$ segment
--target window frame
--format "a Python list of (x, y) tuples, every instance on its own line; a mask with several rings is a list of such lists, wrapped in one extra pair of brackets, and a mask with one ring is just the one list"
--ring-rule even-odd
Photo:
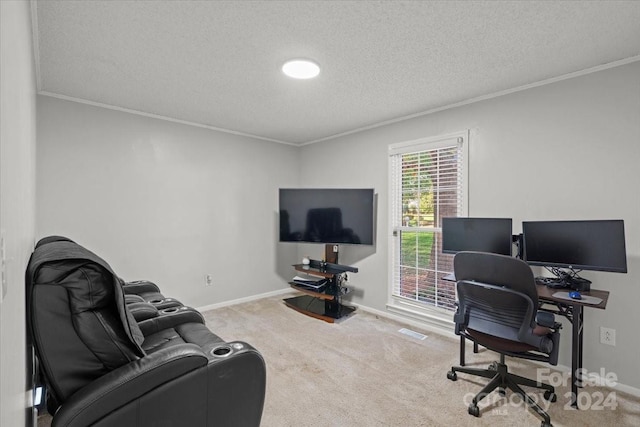
[(394, 256), (399, 255), (400, 237), (398, 231), (427, 231), (440, 230), (442, 227), (406, 227), (396, 223), (398, 215), (393, 209), (398, 207), (396, 201), (402, 197), (401, 176), (402, 172), (400, 168), (394, 170), (394, 164), (400, 155), (433, 150), (460, 145), (459, 149), (462, 157), (459, 163), (460, 188), (459, 197), (459, 209), (458, 216), (468, 216), (469, 137), (470, 131), (466, 130), (459, 132), (414, 140), (388, 145), (388, 177), (389, 201), (388, 240), (389, 244), (388, 257), (388, 294), (387, 310), (405, 317), (433, 324), (433, 325), (450, 331), (452, 323), (452, 311), (447, 309), (397, 296), (394, 295), (394, 283), (396, 268)]

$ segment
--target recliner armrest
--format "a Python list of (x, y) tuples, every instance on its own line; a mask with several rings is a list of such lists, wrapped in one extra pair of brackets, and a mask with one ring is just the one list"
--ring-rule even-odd
[(172, 380), (182, 377), (187, 373), (207, 365), (208, 359), (204, 352), (197, 346), (192, 344), (183, 344), (161, 350), (116, 369), (101, 377), (74, 393), (55, 414), (53, 425), (57, 426), (82, 427), (91, 425), (113, 411), (132, 401), (140, 398), (150, 391)]
[(139, 294), (145, 292), (155, 292), (160, 293), (159, 287), (155, 284), (151, 282), (144, 280), (139, 281), (127, 282), (122, 286), (126, 294)]

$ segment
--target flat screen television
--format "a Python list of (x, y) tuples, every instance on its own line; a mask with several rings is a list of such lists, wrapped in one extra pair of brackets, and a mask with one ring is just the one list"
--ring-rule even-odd
[(453, 254), (462, 251), (471, 251), (486, 252), (505, 255), (512, 255), (512, 218), (483, 218), (461, 217), (442, 217), (442, 253)]
[(627, 273), (627, 265), (625, 243), (624, 220), (576, 220), (574, 221), (535, 221), (523, 222), (523, 233), (524, 259), (528, 264), (553, 268), (564, 268), (572, 270), (590, 270)]
[(279, 241), (284, 242), (306, 242), (332, 244), (353, 244), (372, 245), (374, 238), (374, 189), (347, 189), (339, 188), (331, 189), (309, 188), (281, 188), (279, 192)]

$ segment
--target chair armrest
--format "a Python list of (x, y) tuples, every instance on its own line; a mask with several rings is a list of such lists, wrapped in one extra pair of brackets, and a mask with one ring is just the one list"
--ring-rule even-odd
[(55, 415), (53, 426), (79, 427), (91, 425), (113, 411), (132, 401), (140, 398), (150, 391), (191, 371), (207, 366), (208, 358), (198, 346), (191, 344), (183, 344), (160, 350), (112, 371), (80, 389), (64, 402)]
[(455, 301), (456, 310), (453, 317), (453, 320), (455, 324), (455, 335), (461, 335), (468, 321), (466, 314), (463, 312), (459, 301)]
[(556, 325), (555, 318), (554, 314), (549, 312), (543, 311), (537, 311), (535, 319), (536, 324), (540, 326), (551, 328), (555, 328)]
[(149, 303), (143, 302), (135, 302), (127, 304), (127, 308), (131, 313), (136, 321), (139, 322), (152, 318), (157, 317), (159, 313), (158, 309), (153, 305)]
[(125, 304), (129, 304), (139, 302), (145, 302), (144, 298), (136, 294), (125, 294)]
[(138, 281), (127, 282), (122, 286), (126, 294), (139, 294), (145, 292), (155, 292), (160, 293), (159, 287), (155, 284), (151, 282), (143, 280)]
[(206, 324), (203, 317), (197, 310), (186, 307), (181, 307), (179, 308), (172, 308), (163, 310), (159, 310), (159, 314), (157, 317), (151, 318), (138, 322), (138, 324), (144, 336), (147, 336), (165, 329), (172, 328), (178, 325), (186, 323), (197, 323)]

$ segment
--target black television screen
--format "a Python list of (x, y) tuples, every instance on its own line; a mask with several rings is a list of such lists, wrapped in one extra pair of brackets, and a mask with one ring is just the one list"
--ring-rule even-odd
[(283, 242), (301, 242), (372, 245), (374, 233), (374, 189), (304, 189), (279, 189), (279, 217), (280, 221), (279, 240)]
[(486, 252), (505, 255), (512, 255), (512, 218), (480, 218), (458, 217), (442, 217), (442, 253), (453, 254), (462, 251), (471, 251)]
[(627, 273), (627, 267), (624, 228), (624, 220), (580, 220), (578, 221), (539, 221), (523, 222), (524, 259), (528, 264), (548, 267), (567, 268), (577, 270), (592, 270)]

